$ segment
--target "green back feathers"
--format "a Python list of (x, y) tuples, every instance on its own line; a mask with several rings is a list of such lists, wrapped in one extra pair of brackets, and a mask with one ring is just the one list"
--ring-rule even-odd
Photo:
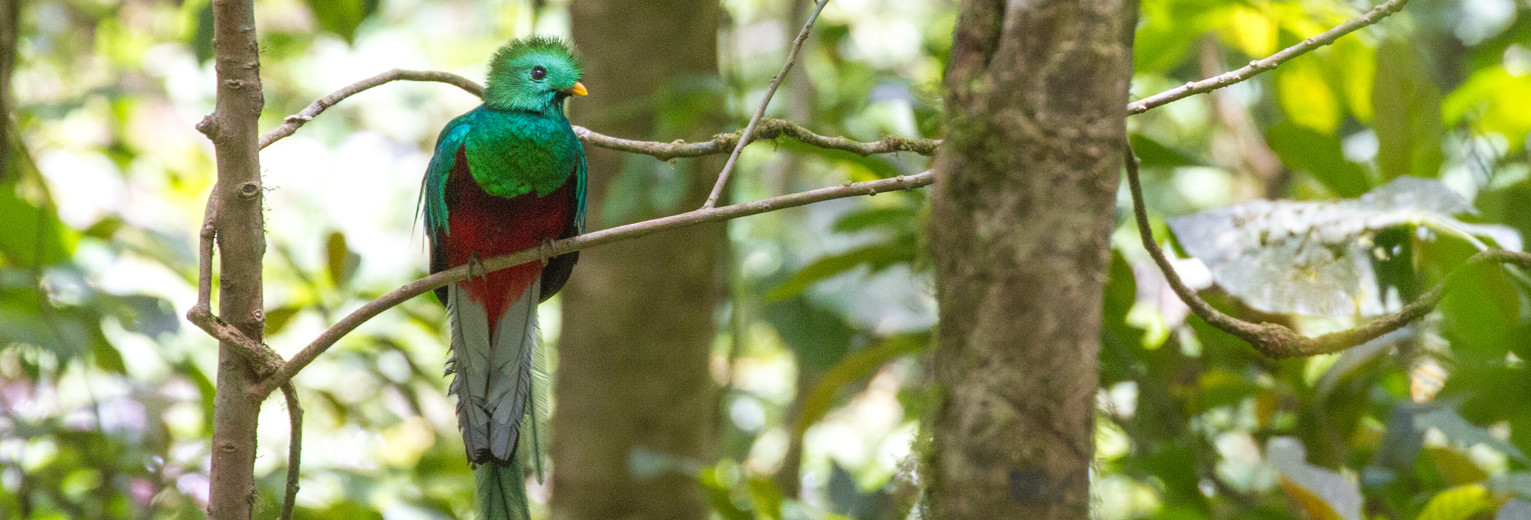
[(516, 110), (536, 112), (561, 111), (561, 101), (573, 93), (582, 73), (581, 60), (568, 44), (557, 38), (534, 36), (513, 41), (497, 50), (491, 59), (484, 101), (486, 106), (496, 110)]

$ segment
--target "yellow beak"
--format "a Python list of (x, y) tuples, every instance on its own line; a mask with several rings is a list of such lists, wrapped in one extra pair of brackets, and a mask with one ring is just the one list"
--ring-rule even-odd
[(576, 82), (571, 88), (565, 91), (567, 93), (574, 96), (584, 96), (588, 95), (588, 91), (582, 83)]

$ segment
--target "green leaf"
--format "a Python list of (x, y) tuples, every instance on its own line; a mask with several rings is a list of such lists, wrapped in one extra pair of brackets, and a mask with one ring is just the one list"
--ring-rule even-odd
[(6, 263), (23, 267), (47, 266), (64, 262), (71, 257), (73, 246), (72, 241), (66, 239), (66, 227), (52, 210), (45, 205), (38, 205), (17, 195), (18, 186), (13, 183), (0, 183), (0, 222), (4, 222), (5, 232), (0, 232), (0, 256)]
[(1295, 123), (1326, 135), (1333, 135), (1341, 122), (1341, 109), (1339, 97), (1325, 80), (1322, 71), (1315, 62), (1308, 60), (1298, 60), (1280, 68), (1276, 74), (1277, 95), (1281, 106), (1289, 119)]
[(360, 256), (349, 249), (345, 235), (338, 231), (333, 231), (327, 236), (326, 245), (327, 271), (331, 282), (337, 287), (343, 287), (354, 275), (361, 260)]
[(1171, 147), (1144, 134), (1134, 133), (1129, 136), (1133, 150), (1141, 161), (1141, 166), (1145, 168), (1160, 167), (1172, 167), (1204, 165), (1206, 162), (1186, 152)]
[(1288, 168), (1311, 175), (1327, 188), (1340, 197), (1356, 197), (1364, 193), (1369, 187), (1367, 176), (1361, 166), (1350, 161), (1345, 157), (1339, 140), (1332, 136), (1326, 136), (1312, 129), (1289, 123), (1282, 123), (1264, 130), (1264, 136), (1267, 144)]
[(782, 519), (781, 505), (786, 500), (783, 494), (774, 481), (768, 478), (749, 478), (747, 484), (758, 518), (773, 519)]
[(814, 283), (865, 265), (876, 271), (880, 270), (901, 262), (912, 262), (917, 254), (917, 242), (911, 237), (899, 237), (892, 242), (878, 243), (853, 249), (844, 253), (822, 257), (803, 267), (781, 284), (768, 292), (767, 298), (771, 300), (780, 300), (799, 295)]
[(214, 15), (211, 0), (189, 1), (182, 7), (196, 10), (194, 25), (194, 31), (189, 35), (191, 47), (199, 63), (203, 63), (213, 58), (215, 53), (213, 46)]
[(1382, 45), (1377, 54), (1378, 65), (1372, 95), (1374, 111), (1373, 127), (1378, 141), (1377, 161), (1384, 180), (1407, 175), (1422, 177), (1436, 177), (1444, 160), (1441, 144), (1444, 134), (1442, 119), (1442, 99), (1438, 87), (1416, 57), (1414, 47), (1401, 40), (1390, 40)]
[(265, 334), (268, 336), (273, 336), (281, 332), (302, 309), (301, 307), (289, 305), (273, 309), (265, 312)]
[(1531, 133), (1531, 110), (1527, 110), (1524, 104), (1527, 99), (1531, 99), (1531, 73), (1524, 72), (1512, 73), (1501, 64), (1475, 71), (1460, 87), (1447, 96), (1444, 103), (1445, 123), (1454, 125), (1468, 119), (1479, 130), (1501, 134), (1507, 139), (1509, 147), (1507, 153), (1514, 154), (1524, 146), (1527, 135)]
[(915, 224), (914, 218), (918, 215), (919, 208), (914, 204), (893, 206), (870, 206), (849, 212), (837, 220), (833, 227), (834, 231), (842, 233), (851, 233), (869, 230), (875, 228), (888, 228), (900, 231), (911, 230)]
[(777, 331), (787, 345), (796, 353), (798, 362), (803, 368), (819, 371), (826, 370), (841, 360), (850, 349), (858, 332), (844, 318), (832, 311), (814, 305), (803, 296), (771, 302), (765, 308), (765, 318)]
[(1489, 510), (1493, 505), (1487, 489), (1482, 484), (1472, 484), (1450, 488), (1442, 491), (1433, 496), (1415, 520), (1468, 520), (1478, 513)]
[(868, 377), (880, 367), (897, 358), (923, 349), (931, 341), (929, 332), (907, 334), (890, 337), (878, 345), (857, 351), (847, 356), (824, 374), (813, 388), (802, 399), (801, 414), (793, 436), (801, 436), (807, 429), (826, 415), (832, 406), (835, 396), (842, 387)]
[(354, 42), (356, 30), (363, 21), (377, 11), (379, 4), (379, 0), (305, 0), (306, 4), (311, 8), (321, 28), (325, 31), (333, 33), (341, 37), (349, 44)]

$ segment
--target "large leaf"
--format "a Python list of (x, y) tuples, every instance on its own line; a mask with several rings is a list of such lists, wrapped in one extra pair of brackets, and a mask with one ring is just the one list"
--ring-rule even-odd
[(1384, 180), (1406, 175), (1436, 177), (1444, 158), (1440, 145), (1444, 134), (1442, 119), (1442, 98), (1438, 88), (1415, 54), (1416, 50), (1407, 42), (1392, 39), (1379, 48), (1377, 55), (1377, 70), (1373, 88), (1374, 128), (1378, 142), (1377, 160)]
[[(1205, 263), (1220, 286), (1252, 307), (1266, 312), (1331, 317), (1383, 314), (1400, 302), (1384, 299), (1372, 261), (1389, 259), (1391, 252), (1374, 246), (1377, 233), (1394, 228), (1423, 225), (1455, 236), (1470, 237), (1483, 231), (1451, 218), (1456, 214), (1473, 211), (1469, 204), (1437, 181), (1403, 176), (1356, 199), (1327, 202), (1261, 201), (1169, 219), (1168, 224), (1185, 251)], [(1504, 228), (1494, 228), (1494, 233), (1514, 233)]]
[(1360, 520), (1362, 500), (1359, 487), (1334, 471), (1311, 465), (1306, 462), (1306, 451), (1299, 441), (1290, 437), (1275, 437), (1267, 443), (1266, 458), (1279, 474), (1281, 487), (1311, 518), (1325, 520)]

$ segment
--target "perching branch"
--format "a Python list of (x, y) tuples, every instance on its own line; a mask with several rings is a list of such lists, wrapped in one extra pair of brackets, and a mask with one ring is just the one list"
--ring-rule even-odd
[[(583, 234), (575, 237), (556, 241), (545, 247), (538, 247), (487, 259), (482, 262), (482, 270), (474, 270), (472, 275), (479, 275), (604, 244), (634, 239), (654, 233), (707, 223), (722, 221), (830, 200), (849, 197), (915, 189), (931, 184), (934, 180), (933, 172), (927, 171), (914, 175), (851, 183), (720, 207), (699, 209), (688, 212)], [(275, 374), (261, 382), (255, 390), (257, 395), (265, 395), (290, 379), (341, 338), (380, 313), (437, 287), (470, 278), (470, 265), (463, 265), (426, 276), (392, 291), (364, 305), (333, 325), (285, 363)]]
[(739, 144), (735, 146), (720, 173), (711, 192), (702, 207), (711, 208), (715, 206), (744, 147), (748, 142), (780, 84), (791, 70), (795, 63), (801, 47), (806, 40), (818, 16), (829, 0), (819, 0), (791, 45), (787, 58), (780, 71), (772, 80), (760, 104), (743, 131)]
[(1128, 104), (1128, 115), (1136, 115), (1165, 104), (1194, 95), (1205, 93), (1238, 83), (1276, 67), (1294, 58), (1331, 43), (1343, 36), (1364, 27), (1371, 25), (1400, 10), (1410, 0), (1390, 0), (1377, 6), (1363, 14), (1325, 32), (1282, 50), (1263, 59), (1252, 61), (1247, 66), (1216, 76), (1192, 82)]
[(1197, 316), (1213, 326), (1248, 342), (1263, 355), (1273, 358), (1304, 357), (1337, 352), (1356, 346), (1398, 329), (1428, 314), (1438, 303), (1446, 291), (1471, 267), (1488, 262), (1513, 264), (1531, 270), (1531, 254), (1494, 249), (1479, 252), (1457, 267), (1438, 285), (1398, 311), (1369, 321), (1357, 327), (1313, 337), (1305, 336), (1286, 326), (1270, 322), (1253, 323), (1230, 316), (1214, 308), (1199, 296), (1182, 281), (1155, 240), (1147, 217), (1141, 184), (1137, 157), (1128, 145), (1126, 149), (1126, 170), (1134, 208), (1134, 215), (1143, 245), (1147, 249), (1174, 292)]
[[(476, 96), (482, 96), (484, 87), (462, 76), (446, 72), (393, 69), (346, 86), (313, 102), (297, 114), (288, 116), (282, 125), (263, 135), (259, 147), (264, 148), (292, 134), (326, 110), (347, 98), (371, 88), (395, 81), (424, 81), (450, 84)], [(747, 143), (789, 137), (812, 146), (866, 155), (909, 151), (927, 156), (933, 155), (940, 144), (940, 140), (888, 137), (878, 141), (862, 142), (840, 137), (823, 136), (794, 123), (775, 119), (759, 120), (759, 126)], [(734, 148), (740, 143), (743, 131), (719, 134), (710, 140), (690, 143), (680, 140), (669, 142), (639, 141), (608, 136), (574, 124), (576, 134), (584, 144), (620, 151), (648, 155), (664, 160), (720, 154)]]

